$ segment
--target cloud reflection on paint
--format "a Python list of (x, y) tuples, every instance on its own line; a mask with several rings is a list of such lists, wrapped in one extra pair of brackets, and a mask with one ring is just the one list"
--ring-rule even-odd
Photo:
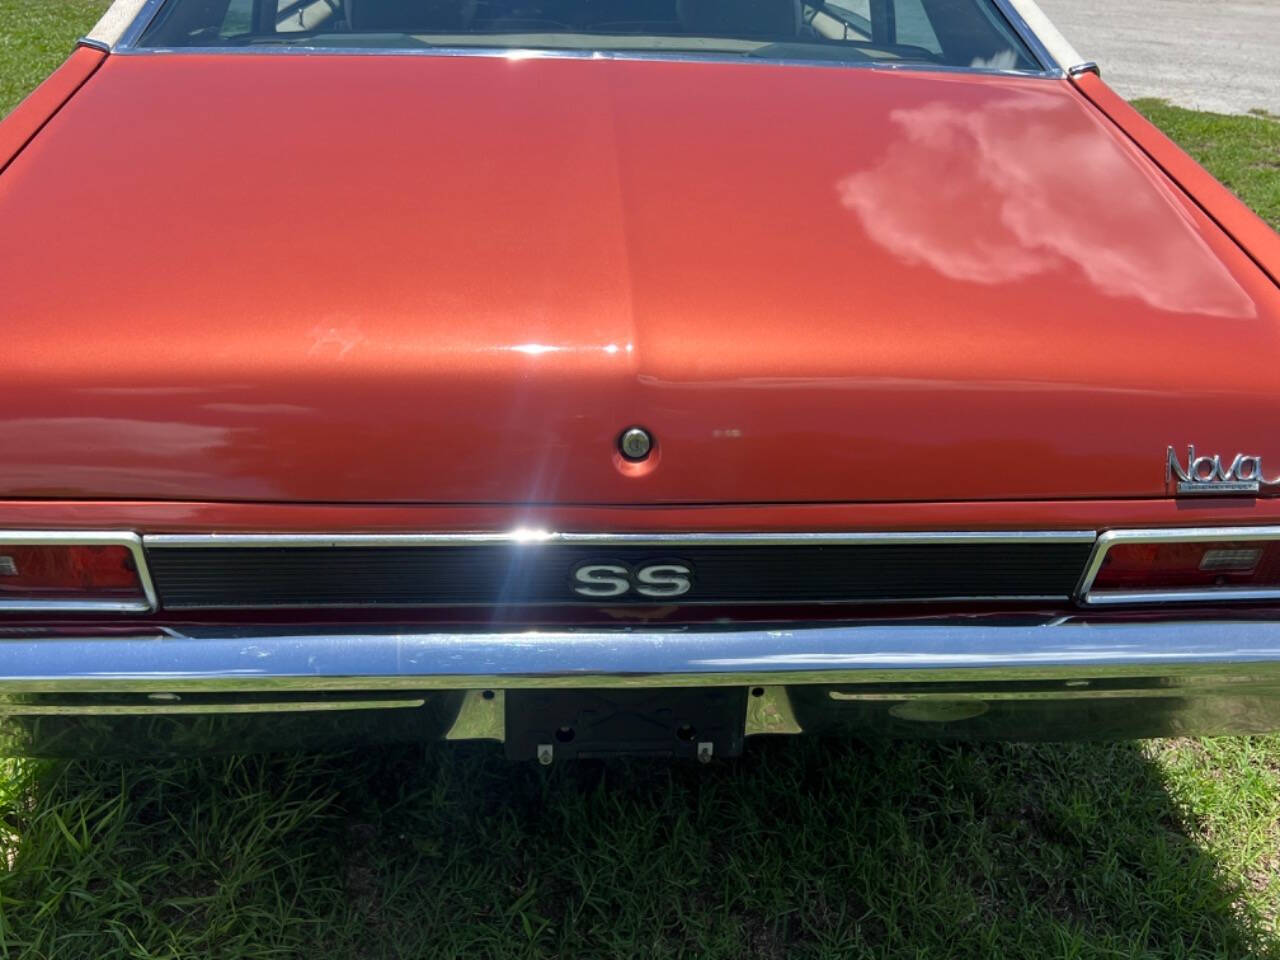
[[(1099, 290), (1111, 296), (1132, 296), (1160, 310), (1224, 317), (1254, 317), (1255, 305), (1203, 240), (1185, 226), (1184, 216), (1145, 180), (1148, 175), (1116, 141), (1089, 126), (1070, 134), (1036, 114), (1044, 111), (1044, 99), (1012, 95), (977, 112), (941, 102), (895, 111), (890, 116), (903, 135), (892, 142), (876, 166), (850, 175), (836, 183), (841, 205), (857, 215), (870, 238), (909, 263), (926, 265), (953, 279), (991, 285), (1025, 279), (1074, 266)], [(949, 214), (949, 209), (981, 207), (981, 217), (961, 220)], [(1101, 183), (1107, 190), (1106, 204), (1099, 204), (1096, 192)]]

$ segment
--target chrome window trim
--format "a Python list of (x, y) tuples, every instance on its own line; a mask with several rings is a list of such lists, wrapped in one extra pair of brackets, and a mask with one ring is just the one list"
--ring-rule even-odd
[[(129, 47), (134, 44), (150, 25), (163, 5), (168, 0), (114, 0), (97, 25), (91, 30), (86, 39), (97, 40), (108, 43), (113, 51)], [(128, 11), (135, 6), (137, 10), (129, 18)], [(123, 17), (128, 17), (122, 24), (116, 22)]]
[(868, 69), (894, 72), (911, 71), (957, 74), (978, 74), (1028, 78), (1060, 78), (1065, 75), (1060, 69), (1020, 70), (985, 67), (961, 67), (939, 64), (886, 61), (838, 61), (827, 59), (756, 58), (720, 53), (659, 52), (600, 49), (571, 49), (468, 46), (463, 47), (343, 48), (327, 46), (265, 45), (258, 47), (227, 47), (215, 46), (159, 47), (117, 46), (113, 53), (134, 56), (173, 55), (238, 56), (391, 56), (430, 57), (481, 57), (517, 60), (540, 59), (562, 59), (612, 61), (710, 63), (756, 66), (826, 67), (836, 69)]
[(993, 0), (997, 5), (1004, 9), (1025, 41), (1032, 44), (1038, 55), (1059, 72), (1066, 74), (1075, 66), (1085, 62), (1084, 58), (1054, 24), (1035, 0)]
[(1219, 589), (1183, 588), (1140, 590), (1092, 590), (1093, 586), (1108, 551), (1115, 543), (1139, 543), (1200, 542), (1218, 540), (1236, 540), (1245, 541), (1280, 540), (1280, 526), (1259, 526), (1255, 527), (1226, 527), (1107, 530), (1098, 537), (1076, 594), (1080, 602), (1089, 606), (1177, 602), (1260, 601), (1280, 599), (1280, 588), (1223, 588)]
[[(1069, 64), (1062, 64), (1052, 48), (1071, 49), (1032, 0), (992, 0), (993, 5), (1015, 34), (1028, 48), (1042, 69), (1025, 71), (992, 68), (921, 64), (883, 63), (842, 63), (825, 60), (792, 59), (766, 60), (719, 54), (673, 53), (601, 50), (564, 50), (552, 48), (469, 47), (409, 48), (383, 48), (375, 50), (352, 51), (323, 46), (259, 48), (197, 47), (171, 47), (141, 48), (136, 45), (168, 0), (142, 0), (142, 6), (116, 39), (107, 43), (108, 49), (117, 52), (176, 54), (276, 53), (331, 54), (362, 53), (366, 55), (474, 56), (525, 58), (542, 57), (650, 61), (760, 63), (797, 66), (867, 67), (892, 70), (917, 69), (946, 72), (992, 74), (1015, 76), (1065, 76)], [(1035, 29), (1032, 20), (1046, 24), (1055, 36), (1045, 40)], [(102, 41), (94, 30), (84, 40)], [(116, 0), (116, 5), (122, 6), (139, 0)], [(1078, 54), (1068, 58), (1078, 63)], [(1031, 17), (1024, 14), (1025, 9), (1033, 12)]]
[(128, 548), (134, 560), (144, 597), (142, 601), (96, 600), (17, 600), (0, 598), (0, 612), (115, 612), (153, 612), (157, 607), (157, 600), (142, 544), (142, 539), (137, 533), (126, 531), (42, 531), (2, 530), (0, 534), (0, 549), (6, 546), (123, 546)]
[(270, 534), (150, 534), (141, 538), (146, 550), (179, 547), (236, 548), (309, 547), (452, 546), (501, 545), (541, 546), (546, 545), (625, 546), (796, 546), (815, 545), (848, 546), (889, 544), (967, 544), (1035, 542), (1060, 543), (1093, 543), (1097, 538), (1094, 530), (987, 531), (779, 532), (597, 533), (556, 532), (523, 528), (504, 532), (429, 534), (403, 533), (324, 534), (320, 533)]
[[(992, 0), (993, 5), (1009, 24), (1012, 30), (1030, 50), (1032, 54), (1040, 63), (1045, 72), (1058, 76), (1064, 75), (1064, 67), (1053, 54), (1049, 44), (1045, 43), (1016, 4), (1010, 0)], [(1047, 22), (1047, 18), (1036, 8), (1038, 15)]]
[[(934, 66), (925, 68), (952, 72), (991, 73), (1024, 76), (1047, 75), (1061, 77), (1087, 63), (1053, 25), (1034, 0), (993, 0), (993, 5), (1042, 66), (1042, 71), (1020, 71), (962, 67)], [(167, 0), (116, 0), (84, 41), (104, 46), (114, 52), (137, 51), (137, 42), (153, 22)], [(569, 53), (589, 59), (686, 60), (707, 60), (711, 62), (744, 62), (744, 58), (725, 58), (698, 55), (656, 56), (619, 55), (611, 51), (548, 51), (482, 48), (476, 54), (469, 48), (448, 50), (382, 50), (375, 53), (434, 55), (530, 56)], [(229, 48), (156, 48), (148, 52), (227, 53)], [(820, 66), (841, 66), (830, 61), (787, 60), (765, 62)], [(305, 53), (334, 52), (331, 48), (291, 48)], [(137, 10), (121, 28), (112, 21), (128, 17), (128, 11), (137, 4)], [(904, 69), (906, 65), (889, 65), (847, 64), (851, 66), (877, 66), (890, 69)], [(102, 25), (111, 23), (110, 30)]]

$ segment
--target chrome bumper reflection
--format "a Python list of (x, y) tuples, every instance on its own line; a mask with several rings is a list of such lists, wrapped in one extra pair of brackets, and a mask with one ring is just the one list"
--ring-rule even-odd
[[(255, 630), (137, 636), (0, 638), (0, 717), (10, 726), (0, 734), (1, 752), (43, 752), (52, 735), (85, 744), (67, 725), (93, 721), (103, 736), (137, 740), (142, 753), (163, 720), (167, 751), (183, 738), (178, 725), (222, 714), (226, 724), (202, 732), (205, 744), (226, 749), (244, 735), (246, 748), (325, 745), (369, 727), (365, 739), (504, 739), (504, 692), (538, 688), (749, 686), (746, 734), (811, 732), (1019, 739), (1059, 739), (1280, 730), (1280, 621), (1268, 619), (1127, 621), (1086, 617), (1044, 620), (1006, 616), (744, 629), (321, 633)], [(152, 725), (136, 729), (110, 726), (132, 718)], [(328, 726), (305, 719), (322, 712), (334, 719)]]
[(970, 680), (1083, 679), (1154, 676), (1185, 684), (1280, 673), (1280, 620), (1242, 620), (1122, 622), (1076, 618), (1037, 621), (981, 618), (743, 629), (525, 631), (521, 632), (361, 632), (217, 631), (133, 636), (0, 638), (0, 694), (27, 692), (87, 692), (458, 689), (533, 687), (687, 686), (756, 684), (857, 684)]

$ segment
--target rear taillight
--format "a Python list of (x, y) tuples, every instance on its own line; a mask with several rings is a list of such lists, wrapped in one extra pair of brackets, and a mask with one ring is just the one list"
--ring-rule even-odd
[(108, 533), (30, 533), (0, 532), (0, 611), (149, 611), (154, 605), (138, 538), (132, 534)]
[(1101, 535), (1080, 593), (1088, 604), (1157, 602), (1162, 601), (1211, 601), (1280, 599), (1280, 527), (1185, 530), (1114, 531)]

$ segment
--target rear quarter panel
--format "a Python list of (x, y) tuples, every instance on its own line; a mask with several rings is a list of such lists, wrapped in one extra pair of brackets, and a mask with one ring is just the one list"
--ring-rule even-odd
[(1280, 285), (1280, 235), (1222, 184), (1093, 73), (1085, 73), (1074, 78), (1075, 84), (1086, 97), (1127, 135), (1227, 233), (1231, 236), (1273, 281)]
[(85, 46), (76, 48), (67, 60), (8, 115), (0, 121), (0, 173), (16, 157), (48, 121), (93, 74), (108, 56), (105, 52)]

